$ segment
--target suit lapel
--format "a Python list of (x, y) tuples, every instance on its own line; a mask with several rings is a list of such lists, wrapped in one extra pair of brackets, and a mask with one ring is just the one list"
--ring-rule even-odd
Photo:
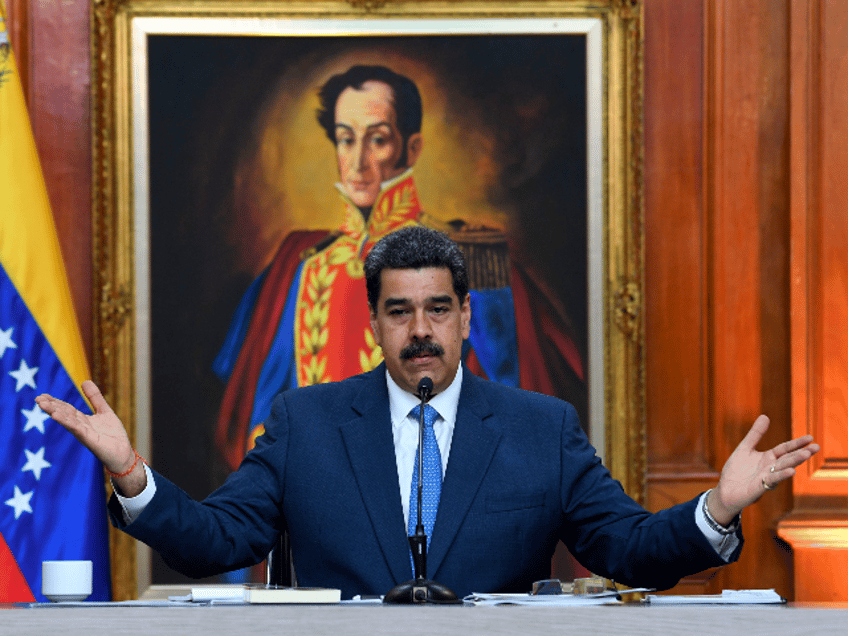
[(500, 432), (491, 426), (493, 410), (481, 392), (482, 381), (474, 376), (465, 367), (463, 383), (457, 414), (457, 419), (451, 443), (450, 453), (428, 557), (427, 574), (432, 578), (437, 572), (455, 538), (487, 471), (501, 436)]
[(371, 373), (362, 391), (357, 395), (352, 404), (356, 417), (340, 426), (340, 430), (355, 479), (385, 559), (396, 581), (401, 582), (411, 578), (408, 542), (406, 538), (398, 480), (397, 465), (389, 410), (388, 393), (385, 378), (385, 367), (381, 365)]

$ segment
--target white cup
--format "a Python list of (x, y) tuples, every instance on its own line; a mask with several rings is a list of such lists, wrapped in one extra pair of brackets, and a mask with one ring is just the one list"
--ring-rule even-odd
[(83, 601), (92, 594), (92, 576), (93, 568), (92, 561), (88, 560), (70, 561), (42, 561), (42, 595), (54, 602), (73, 601)]

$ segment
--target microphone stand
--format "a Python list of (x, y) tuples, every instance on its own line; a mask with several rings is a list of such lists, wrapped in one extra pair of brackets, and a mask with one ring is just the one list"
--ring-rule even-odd
[(423, 478), (424, 405), (429, 400), (433, 385), (431, 378), (425, 377), (418, 383), (418, 397), (422, 400), (419, 416), (418, 472), (417, 489), (417, 521), (414, 534), (408, 538), (412, 554), (415, 578), (399, 585), (388, 592), (383, 599), (383, 603), (406, 604), (415, 604), (432, 603), (453, 604), (462, 603), (453, 591), (441, 584), (426, 578), (427, 552), (427, 537), (422, 520)]

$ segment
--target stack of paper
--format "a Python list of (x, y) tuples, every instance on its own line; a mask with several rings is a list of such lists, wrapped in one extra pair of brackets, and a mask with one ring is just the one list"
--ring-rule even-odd
[(225, 585), (213, 586), (204, 586), (192, 587), (191, 591), (188, 595), (180, 596), (169, 596), (169, 601), (178, 602), (211, 603), (244, 603), (244, 586), (240, 585)]
[[(567, 606), (571, 607), (616, 604), (621, 604), (620, 593), (610, 590), (602, 593), (585, 595), (559, 594), (533, 595), (529, 594), (484, 594), (476, 593), (463, 598), (464, 602), (480, 605), (520, 605), (543, 606)], [(644, 588), (623, 590), (621, 593), (644, 592), (652, 591)]]

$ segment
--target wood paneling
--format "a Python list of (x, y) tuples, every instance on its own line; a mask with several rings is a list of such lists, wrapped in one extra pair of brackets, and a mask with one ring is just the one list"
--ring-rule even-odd
[(645, 3), (644, 126), (645, 133), (646, 369), (649, 481), (657, 474), (710, 471), (705, 448), (705, 355), (704, 326), (707, 318), (704, 203), (703, 190), (703, 86), (702, 61), (703, 39), (701, 2), (679, 2), (664, 0)]
[(848, 7), (844, 3), (810, 0), (792, 4), (790, 73), (791, 95), (791, 340), (792, 426), (794, 435), (813, 434), (822, 445), (822, 452), (807, 466), (799, 470), (793, 482), (796, 509), (779, 524), (779, 533), (794, 547), (796, 599), (814, 601), (845, 600), (848, 596), (848, 583), (839, 575), (848, 564), (848, 361), (845, 354), (848, 347), (848, 217), (844, 208), (846, 185), (845, 167), (848, 155), (844, 142), (848, 133), (848, 95), (844, 89), (848, 80)]
[[(710, 254), (711, 430), (716, 464), (721, 466), (760, 413), (767, 413), (773, 421), (759, 448), (769, 448), (790, 437), (789, 413), (788, 282), (788, 81), (785, 63), (788, 54), (787, 3), (769, 0), (733, 4), (715, 0), (707, 16), (711, 46), (705, 59), (709, 71), (709, 189), (711, 216)], [(792, 578), (787, 575), (788, 560), (785, 546), (775, 539), (774, 525), (791, 507), (791, 491), (785, 484), (742, 514), (747, 544), (739, 563), (725, 569), (721, 574), (723, 588), (773, 587), (786, 597), (792, 598)]]
[(92, 251), (90, 211), (91, 159), (89, 92), (90, 88), (89, 51), (89, 0), (62, 0), (61, 4), (31, 0), (7, 0), (12, 37), (28, 104), (33, 131), (54, 216), (83, 340), (89, 353), (92, 340)]
[[(760, 412), (769, 412), (773, 423), (761, 448), (789, 437), (788, 400), (788, 88), (785, 64), (788, 42), (785, 3), (708, 1), (703, 4), (660, 0), (646, 2), (646, 42), (645, 46), (647, 382), (649, 442), (648, 504), (654, 509), (680, 502), (713, 485), (723, 464)], [(773, 524), (791, 507), (789, 487), (783, 487), (743, 514), (747, 547), (739, 564), (685, 581), (680, 591), (716, 591), (722, 587), (774, 587), (791, 597), (792, 583), (785, 546), (774, 537)]]
[(848, 7), (842, 3), (811, 1), (797, 6), (793, 12), (793, 36), (796, 48), (792, 64), (792, 87), (797, 100), (794, 104), (792, 160), (794, 169), (792, 242), (793, 258), (793, 367), (794, 423), (799, 432), (810, 432), (822, 440), (823, 451), (810, 468), (796, 477), (796, 493), (802, 495), (848, 495), (848, 358), (845, 354), (848, 349), (848, 261), (845, 256), (848, 246), (848, 218), (844, 206), (848, 181), (845, 170), (848, 153), (845, 142), (848, 131), (848, 93), (844, 90), (848, 79)]

